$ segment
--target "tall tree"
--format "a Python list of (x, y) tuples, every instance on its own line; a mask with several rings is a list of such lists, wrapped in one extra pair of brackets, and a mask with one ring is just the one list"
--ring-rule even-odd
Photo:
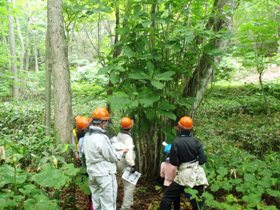
[(120, 110), (134, 117), (136, 125), (134, 129), (135, 141), (138, 158), (138, 165), (141, 171), (147, 171), (150, 177), (158, 175), (158, 168), (161, 155), (160, 150), (163, 139), (170, 143), (176, 132), (172, 129), (178, 118), (195, 110), (203, 97), (203, 92), (211, 79), (213, 71), (213, 64), (219, 48), (219, 38), (224, 36), (222, 30), (227, 28), (223, 20), (227, 13), (226, 0), (206, 1), (204, 5), (196, 1), (183, 1), (155, 0), (144, 3), (128, 0), (120, 3), (119, 7), (124, 9), (120, 10), (120, 28), (115, 32), (119, 34), (119, 40), (114, 49), (120, 49), (119, 55), (114, 56), (115, 50), (111, 52), (106, 66), (99, 71), (110, 75), (110, 81), (114, 86), (113, 92), (109, 99), (113, 110)]
[(48, 135), (50, 131), (51, 121), (51, 79), (52, 63), (51, 50), (50, 39), (49, 30), (46, 31), (45, 46), (45, 69), (45, 110), (45, 124), (46, 128), (45, 133)]
[(11, 71), (13, 75), (14, 78), (12, 86), (12, 95), (14, 98), (18, 98), (19, 96), (18, 80), (17, 73), (17, 68), (16, 59), (17, 61), (16, 52), (15, 40), (14, 31), (14, 25), (13, 16), (11, 12), (12, 5), (13, 1), (11, 0), (7, 0), (8, 4), (8, 17), (9, 33), (10, 51), (11, 67)]
[(71, 95), (70, 76), (68, 62), (67, 51), (67, 47), (65, 34), (64, 27), (64, 21), (62, 13), (62, 0), (48, 0), (47, 4), (48, 12), (48, 26), (49, 34), (51, 49), (52, 70), (54, 86), (55, 112), (55, 126), (58, 132), (60, 140), (65, 143), (69, 143), (71, 139), (72, 119), (72, 108)]

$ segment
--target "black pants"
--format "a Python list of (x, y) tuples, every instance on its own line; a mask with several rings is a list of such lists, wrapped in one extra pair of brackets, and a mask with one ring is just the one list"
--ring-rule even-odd
[[(165, 189), (164, 193), (160, 206), (160, 210), (171, 210), (172, 202), (174, 205), (174, 210), (180, 210), (180, 197), (183, 192), (184, 192), (185, 186), (182, 186), (176, 183), (177, 182), (172, 182), (170, 186)], [(194, 189), (198, 190), (198, 196), (201, 196), (204, 190), (204, 186), (196, 186), (192, 189)], [(199, 209), (197, 203), (197, 202), (194, 198), (193, 200), (192, 198), (191, 203), (193, 210), (197, 210)]]

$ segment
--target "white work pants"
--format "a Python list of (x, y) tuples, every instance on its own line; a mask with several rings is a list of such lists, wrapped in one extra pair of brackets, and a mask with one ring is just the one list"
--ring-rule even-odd
[(94, 176), (90, 177), (89, 184), (92, 195), (92, 201), (94, 209), (95, 210), (116, 210), (117, 187), (117, 183), (116, 179), (115, 174), (109, 174), (111, 175), (103, 176)]
[(134, 185), (130, 183), (125, 180), (121, 180), (123, 181), (124, 191), (123, 204), (122, 202), (121, 210), (130, 210), (130, 209), (133, 204), (133, 196), (135, 188), (135, 185)]

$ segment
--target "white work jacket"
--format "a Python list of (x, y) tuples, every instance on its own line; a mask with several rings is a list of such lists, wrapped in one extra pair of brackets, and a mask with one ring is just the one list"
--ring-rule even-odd
[(125, 133), (120, 132), (117, 136), (118, 141), (125, 145), (128, 149), (127, 153), (122, 156), (122, 157), (118, 163), (117, 162), (118, 168), (121, 172), (122, 171), (127, 167), (134, 166), (135, 164), (135, 160), (134, 145), (132, 137), (127, 133)]
[(87, 171), (90, 176), (105, 176), (111, 174), (115, 174), (116, 172), (116, 165), (117, 157), (115, 153), (111, 143), (105, 132), (102, 128), (91, 125), (89, 131), (85, 136), (83, 142), (83, 151), (85, 155), (86, 161)]

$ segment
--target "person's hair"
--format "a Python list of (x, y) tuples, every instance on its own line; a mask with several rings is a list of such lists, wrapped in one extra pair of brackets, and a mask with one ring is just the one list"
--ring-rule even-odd
[(190, 130), (182, 129), (181, 127), (180, 134), (183, 135), (181, 134), (185, 135), (189, 135), (192, 131), (192, 129)]

